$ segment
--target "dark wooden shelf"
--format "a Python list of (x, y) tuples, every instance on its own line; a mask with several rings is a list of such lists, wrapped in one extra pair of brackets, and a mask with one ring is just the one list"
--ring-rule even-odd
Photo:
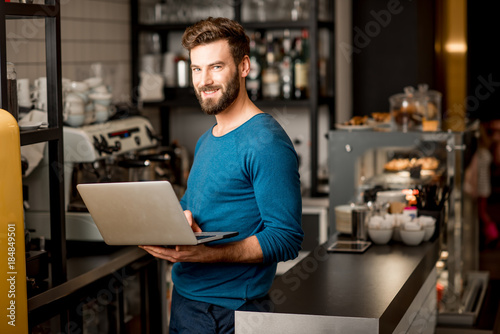
[(6, 18), (9, 19), (14, 18), (18, 19), (22, 18), (45, 17), (56, 17), (59, 13), (59, 8), (53, 5), (28, 4), (18, 3), (5, 3), (4, 5)]
[[(275, 108), (292, 107), (290, 108), (299, 107), (311, 107), (312, 104), (310, 100), (287, 100), (277, 99), (275, 100), (262, 100), (254, 101), (255, 105), (261, 108)], [(185, 98), (179, 98), (168, 100), (161, 101), (157, 102), (145, 102), (143, 107), (199, 107), (199, 104), (195, 97), (189, 97)]]
[[(301, 20), (299, 21), (254, 21), (242, 22), (243, 28), (251, 30), (296, 29), (306, 29), (317, 23), (307, 20)], [(144, 32), (153, 32), (176, 31), (183, 31), (195, 22), (187, 22), (183, 23), (179, 23), (154, 23), (150, 24), (140, 23), (137, 25), (137, 29)], [(333, 28), (333, 21), (320, 21), (322, 22), (317, 22), (318, 26), (324, 28)]]
[(45, 128), (47, 129), (42, 129), (26, 131), (20, 131), (21, 146), (34, 144), (54, 140), (59, 140), (62, 136), (62, 132), (60, 128)]
[(318, 21), (318, 27), (321, 28), (333, 29), (334, 25), (334, 21), (332, 20), (329, 20), (325, 21)]
[(179, 31), (184, 31), (187, 27), (191, 25), (190, 23), (167, 23), (163, 24), (161, 23), (149, 24), (145, 24), (141, 23), (136, 26), (136, 27), (139, 31), (146, 32), (158, 32)]
[(317, 24), (309, 20), (301, 20), (299, 21), (262, 21), (264, 22), (256, 21), (242, 22), (243, 27), (246, 29), (256, 30), (289, 29), (305, 29), (310, 28), (312, 24)]

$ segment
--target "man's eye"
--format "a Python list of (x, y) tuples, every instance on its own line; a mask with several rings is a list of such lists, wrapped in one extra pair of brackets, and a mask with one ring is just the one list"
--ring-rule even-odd
[(217, 65), (212, 67), (214, 68), (213, 69), (217, 70), (222, 68), (222, 66)]
[(194, 72), (198, 72), (201, 70), (198, 68), (192, 68), (192, 71)]

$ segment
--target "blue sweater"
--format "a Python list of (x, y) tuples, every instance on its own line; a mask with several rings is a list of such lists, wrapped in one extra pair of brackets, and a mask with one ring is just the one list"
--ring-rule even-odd
[(263, 253), (263, 264), (224, 263), (176, 263), (173, 267), (173, 281), (177, 291), (186, 298), (210, 303), (232, 309), (237, 309), (248, 300), (262, 297), (266, 295), (273, 281), (277, 262), (296, 258), (303, 239), (303, 232), (301, 226), (301, 198), (297, 156), (289, 137), (271, 115), (262, 113), (255, 116), (234, 130), (221, 137), (212, 136), (212, 128), (201, 136), (196, 146), (193, 164), (188, 181), (187, 189), (181, 201), (182, 208), (192, 211), (195, 220), (203, 231), (238, 231), (239, 235), (235, 238), (215, 242), (211, 244), (239, 241), (256, 234)]

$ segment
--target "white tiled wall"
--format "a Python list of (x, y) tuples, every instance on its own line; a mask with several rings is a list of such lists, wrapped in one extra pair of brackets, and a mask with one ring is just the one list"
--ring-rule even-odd
[[(92, 75), (91, 65), (99, 62), (102, 66), (104, 79), (106, 84), (112, 87), (113, 95), (115, 102), (130, 101), (130, 10), (129, 0), (61, 0), (61, 26), (62, 76), (71, 80), (84, 80)], [(7, 59), (15, 63), (18, 78), (28, 78), (32, 80), (45, 75), (45, 25), (43, 19), (37, 20), (8, 20), (6, 25), (8, 38), (7, 47)]]

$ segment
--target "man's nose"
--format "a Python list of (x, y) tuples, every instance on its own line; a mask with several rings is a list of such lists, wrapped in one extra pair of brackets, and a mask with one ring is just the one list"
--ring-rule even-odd
[(201, 81), (201, 85), (203, 86), (207, 86), (213, 84), (213, 80), (211, 75), (209, 71), (203, 71)]

